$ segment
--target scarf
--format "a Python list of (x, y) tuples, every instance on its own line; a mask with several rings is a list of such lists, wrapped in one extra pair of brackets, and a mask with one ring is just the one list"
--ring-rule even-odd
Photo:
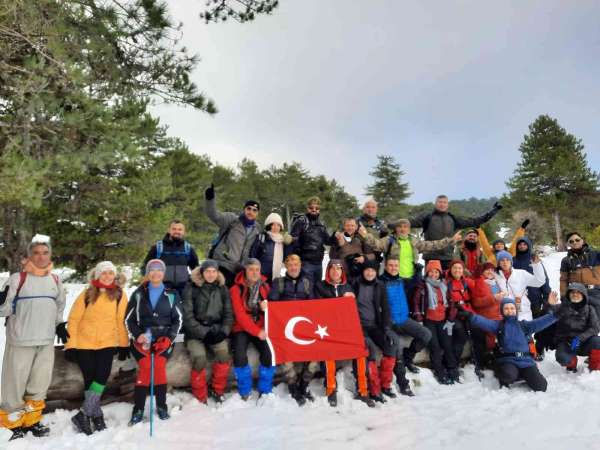
[(270, 238), (274, 243), (273, 257), (272, 272), (272, 277), (273, 279), (281, 276), (281, 272), (283, 267), (283, 258), (284, 254), (283, 247), (284, 236), (280, 233), (275, 234), (270, 231), (266, 232)]
[(248, 286), (248, 294), (247, 305), (253, 317), (254, 321), (257, 321), (260, 315), (260, 308), (259, 304), (260, 300), (260, 293), (261, 281), (259, 281), (252, 286)]
[(114, 282), (108, 285), (106, 285), (100, 282), (100, 280), (96, 279), (95, 279), (91, 281), (91, 285), (99, 289), (113, 289), (116, 287), (116, 283)]
[(437, 289), (441, 290), (442, 297), (444, 306), (447, 307), (447, 287), (446, 283), (442, 280), (434, 280), (427, 277), (425, 281), (428, 292), (428, 308), (434, 310), (437, 308), (438, 298), (437, 293)]
[(239, 217), (239, 219), (242, 223), (246, 229), (247, 231), (255, 226), (255, 220), (250, 220), (242, 213)]
[(46, 276), (50, 274), (53, 268), (53, 264), (52, 262), (45, 268), (39, 268), (33, 264), (30, 260), (27, 260), (23, 266), (23, 270), (29, 274), (36, 276)]

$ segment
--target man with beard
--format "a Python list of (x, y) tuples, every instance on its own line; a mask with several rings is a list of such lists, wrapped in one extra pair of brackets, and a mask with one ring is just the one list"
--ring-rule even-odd
[(148, 262), (153, 259), (160, 259), (166, 264), (166, 271), (164, 281), (165, 286), (170, 287), (178, 291), (181, 297), (184, 288), (189, 279), (189, 272), (199, 266), (198, 257), (194, 249), (188, 241), (184, 240), (185, 230), (184, 224), (178, 220), (173, 220), (170, 224), (167, 232), (163, 239), (158, 241), (152, 246), (144, 260), (141, 270), (142, 275), (145, 275), (145, 269)]
[(478, 233), (476, 229), (469, 229), (466, 234), (458, 255), (465, 265), (467, 270), (470, 274), (475, 274), (479, 266), (485, 262), (485, 258), (479, 244)]

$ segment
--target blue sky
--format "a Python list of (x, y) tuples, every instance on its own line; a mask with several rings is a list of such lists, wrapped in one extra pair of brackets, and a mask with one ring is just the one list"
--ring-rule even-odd
[(492, 2), (470, 1), (410, 1), (282, 0), (273, 16), (261, 16), (253, 23), (204, 24), (197, 16), (204, 6), (203, 0), (179, 0), (168, 2), (174, 19), (184, 22), (183, 43), (202, 58), (193, 77), (203, 92), (215, 100), (220, 111), (214, 118), (188, 108), (159, 105), (154, 108), (173, 135), (181, 137), (194, 152), (208, 154), (216, 161), (233, 166), (247, 156), (263, 167), (288, 161), (298, 161), (313, 172), (334, 177), (362, 201), (377, 154), (392, 154), (401, 163), (412, 192), (410, 203), (430, 201), (437, 193), (447, 193), (451, 198), (484, 197), (501, 194), (519, 159), (518, 147), (530, 123), (541, 113), (556, 117), (561, 125), (584, 142), (590, 167), (600, 170), (600, 26), (600, 1), (514, 1)]

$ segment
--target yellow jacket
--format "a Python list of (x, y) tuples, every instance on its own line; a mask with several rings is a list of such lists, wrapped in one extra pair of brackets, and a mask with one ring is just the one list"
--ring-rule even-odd
[(64, 349), (95, 350), (112, 347), (128, 347), (129, 339), (125, 324), (125, 316), (128, 300), (124, 290), (121, 298), (118, 302), (110, 299), (106, 293), (102, 291), (95, 302), (85, 306), (85, 289), (78, 297), (72, 307), (69, 315), (67, 327), (70, 337)]
[[(482, 228), (477, 229), (479, 236), (479, 242), (482, 250), (487, 260), (497, 266), (496, 256), (493, 247), (489, 242), (485, 233)], [(514, 257), (516, 254), (516, 241), (521, 237), (525, 236), (525, 228), (518, 228), (515, 233), (510, 245), (506, 250)]]

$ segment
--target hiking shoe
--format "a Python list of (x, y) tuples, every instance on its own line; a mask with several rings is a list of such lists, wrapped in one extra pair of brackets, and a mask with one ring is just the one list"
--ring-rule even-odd
[(390, 398), (396, 398), (397, 396), (393, 391), (391, 388), (383, 388), (382, 390), (382, 394)]
[(157, 407), (157, 414), (160, 420), (166, 420), (170, 418), (170, 413), (169, 415), (168, 407)]
[(30, 432), (33, 436), (38, 437), (44, 437), (49, 435), (50, 433), (50, 428), (42, 424), (40, 423), (42, 422), (37, 422), (37, 423), (29, 427), (23, 429), (24, 432)]
[(91, 418), (83, 413), (84, 412), (80, 411), (70, 419), (71, 421), (79, 432), (90, 436), (93, 432), (91, 422)]
[(338, 403), (337, 398), (337, 392), (333, 391), (327, 398), (328, 402), (331, 407), (337, 407)]
[(143, 410), (135, 409), (134, 409), (132, 413), (132, 416), (130, 420), (128, 425), (131, 426), (135, 425), (143, 421), (144, 412)]
[(107, 427), (103, 415), (100, 416), (92, 418), (92, 421), (95, 431), (102, 431), (106, 429)]

